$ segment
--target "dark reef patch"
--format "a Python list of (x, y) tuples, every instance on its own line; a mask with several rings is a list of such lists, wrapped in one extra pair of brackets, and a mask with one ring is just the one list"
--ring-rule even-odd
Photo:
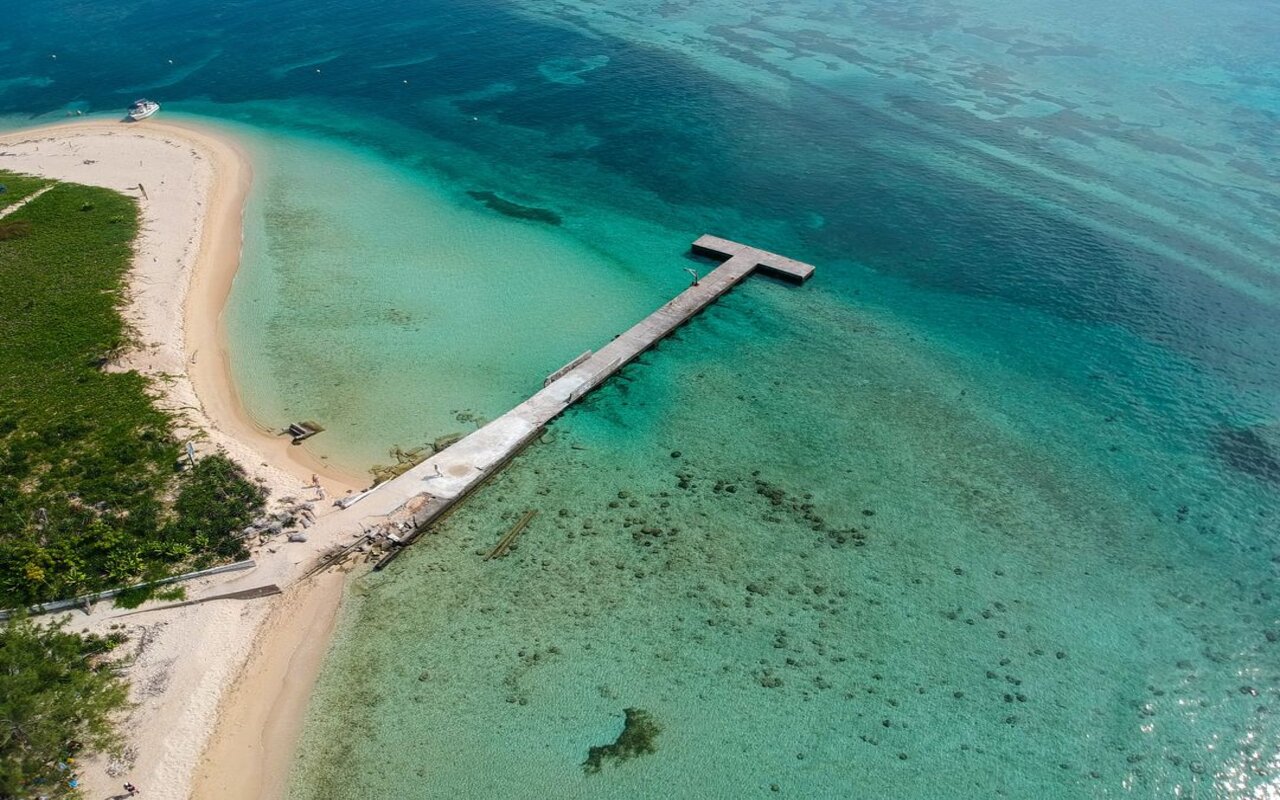
[(625, 721), (623, 729), (614, 742), (606, 745), (591, 746), (583, 766), (584, 771), (590, 775), (600, 771), (603, 760), (607, 758), (619, 761), (626, 760), (642, 755), (657, 752), (653, 741), (661, 731), (660, 727), (645, 710), (634, 708), (624, 709)]
[(558, 226), (562, 225), (562, 219), (560, 215), (548, 209), (515, 203), (489, 191), (470, 190), (466, 193), (473, 198), (483, 203), (490, 209), (510, 217)]
[(1212, 432), (1211, 438), (1216, 455), (1228, 466), (1237, 471), (1280, 486), (1280, 438), (1263, 426), (1237, 428), (1224, 426)]

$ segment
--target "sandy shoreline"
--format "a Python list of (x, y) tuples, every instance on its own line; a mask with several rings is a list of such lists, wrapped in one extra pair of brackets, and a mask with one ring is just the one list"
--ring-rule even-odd
[(349, 489), (361, 490), (370, 484), (371, 478), (337, 468), (254, 421), (241, 403), (231, 374), (226, 332), (222, 316), (237, 271), (243, 239), (242, 232), (243, 209), (252, 180), (252, 168), (247, 155), (233, 140), (212, 137), (195, 128), (168, 123), (169, 128), (178, 129), (186, 140), (200, 143), (212, 157), (216, 173), (211, 189), (196, 268), (192, 274), (184, 306), (186, 369), (208, 421), (237, 442), (251, 443), (269, 465), (280, 466), (304, 482), (313, 473), (319, 475), (330, 494)]
[(330, 571), (289, 589), (259, 630), (253, 650), (221, 707), (216, 729), (202, 757), (190, 795), (197, 800), (217, 800), (223, 798), (284, 798), (293, 756), (299, 738), (311, 693), (328, 649), (345, 584), (344, 574)]
[(231, 139), (188, 124), (150, 121), (136, 125), (94, 120), (71, 122), (0, 134), (0, 168), (114, 189), (139, 200), (143, 213), (143, 226), (129, 280), (130, 297), (124, 315), (139, 333), (140, 345), (120, 366), (167, 379), (160, 384), (168, 405), (187, 416), (192, 432), (201, 431), (253, 472), (266, 471), (262, 476), (272, 487), (292, 491), (294, 484), (318, 473), (330, 493), (366, 487), (370, 478), (337, 468), (254, 421), (240, 402), (230, 371), (221, 317), (239, 264), (244, 203), (253, 178), (247, 154)]
[[(80, 777), (89, 797), (114, 795), (128, 779), (153, 798), (265, 798), (282, 796), (310, 691), (325, 654), (342, 591), (343, 577), (335, 573), (299, 580), (324, 549), (361, 534), (349, 515), (317, 502), (318, 519), (304, 544), (273, 542), (257, 550), (255, 570), (188, 584), (191, 600), (274, 584), (286, 590), (280, 597), (249, 601), (218, 600), (175, 608), (155, 607), (135, 613), (107, 607), (70, 620), (73, 628), (105, 629), (110, 624), (125, 624), (136, 652), (128, 670), (136, 707), (125, 727), (130, 746), (123, 763), (88, 763)], [(331, 497), (369, 484), (368, 478), (343, 472), (254, 422), (241, 405), (230, 375), (221, 316), (239, 264), (244, 203), (253, 175), (246, 154), (226, 135), (193, 125), (150, 120), (133, 126), (114, 121), (80, 121), (0, 134), (0, 169), (111, 188), (138, 199), (143, 218), (123, 316), (136, 329), (139, 346), (116, 366), (151, 375), (165, 405), (179, 414), (201, 453), (221, 448), (270, 488), (273, 498), (310, 496), (303, 486), (317, 473)]]

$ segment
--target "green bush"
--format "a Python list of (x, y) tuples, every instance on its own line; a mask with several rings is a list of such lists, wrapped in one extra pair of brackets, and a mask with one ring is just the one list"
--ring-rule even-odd
[[(173, 418), (152, 403), (146, 378), (133, 372), (103, 372), (102, 365), (129, 343), (119, 310), (139, 217), (133, 200), (110, 190), (60, 183), (9, 216), (0, 232), (0, 503), (0, 607), (11, 608), (159, 579), (180, 571), (243, 555), (243, 544), (235, 535), (263, 508), (264, 491), (249, 481), (240, 467), (222, 455), (210, 455), (185, 472), (176, 469), (182, 448), (172, 435)], [(112, 714), (126, 704), (126, 685), (103, 656), (117, 641), (68, 633), (59, 624), (44, 629), (20, 618), (0, 629), (0, 797), (70, 797), (68, 760), (115, 747), (119, 741), (111, 726)], [(0, 182), (30, 196), (47, 182), (0, 173)], [(135, 605), (155, 592), (147, 586), (124, 598)]]
[[(212, 455), (187, 472), (175, 471), (182, 449), (172, 435), (173, 419), (153, 404), (143, 375), (103, 371), (100, 366), (129, 343), (119, 307), (139, 221), (134, 201), (110, 190), (60, 183), (7, 218), (28, 228), (25, 236), (0, 241), (0, 371), (0, 607), (22, 606), (159, 578), (187, 568), (241, 555), (243, 545), (232, 535), (261, 510), (264, 496), (229, 459)], [(14, 178), (0, 173), (0, 183), (12, 183)]]
[(114, 665), (104, 657), (121, 639), (79, 635), (65, 631), (63, 622), (39, 627), (26, 618), (17, 618), (0, 629), (0, 797), (11, 798), (41, 795), (56, 798), (75, 796), (67, 783), (72, 771), (65, 767), (71, 759), (81, 759), (95, 752), (112, 752), (121, 742), (112, 725), (113, 716), (127, 705), (127, 688)]
[(204, 457), (183, 481), (174, 508), (176, 516), (165, 532), (164, 541), (168, 547), (189, 547), (195, 552), (203, 553), (223, 559), (241, 558), (246, 555), (243, 540), (235, 534), (249, 524), (262, 508), (265, 500), (265, 491), (249, 480), (240, 466), (222, 454)]

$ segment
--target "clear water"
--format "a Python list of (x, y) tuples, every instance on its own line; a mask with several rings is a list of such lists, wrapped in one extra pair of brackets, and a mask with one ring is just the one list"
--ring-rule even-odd
[[(320, 454), (355, 467), (389, 462), (389, 446), (414, 447), (451, 433), (467, 431), (522, 401), (557, 367), (624, 328), (618, 321), (638, 318), (683, 282), (679, 270), (649, 280), (627, 270), (625, 261), (541, 225), (512, 223), (430, 173), (385, 161), (366, 149), (284, 133), (262, 134), (236, 129), (251, 145), (256, 187), (246, 215), (245, 270), (236, 282), (227, 317), (235, 375), (253, 414), (263, 420), (315, 419), (327, 427), (313, 446)], [(652, 245), (674, 267), (681, 262), (669, 239)]]
[[(147, 92), (174, 110), (232, 123), (249, 138), (257, 164), (243, 266), (228, 313), (235, 370), (250, 408), (262, 419), (314, 416), (327, 424), (322, 453), (356, 468), (506, 409), (562, 362), (606, 339), (679, 288), (688, 240), (707, 229), (820, 265), (806, 288), (750, 281), (556, 424), (550, 433), (389, 572), (357, 580), (311, 711), (291, 791), (295, 798), (753, 796), (832, 797), (1280, 797), (1280, 540), (1280, 394), (1277, 8), (1255, 0), (1219, 4), (1103, 2), (587, 2), (67, 2), (32, 0), (0, 32), (0, 116), (116, 108)], [(653, 752), (585, 774), (586, 751), (619, 735), (625, 708), (644, 708), (661, 727)], [(480, 558), (523, 511), (540, 510), (508, 559)], [(543, 221), (511, 218), (485, 205), (486, 191), (538, 213)], [(147, 49), (118, 46), (146, 29)]]

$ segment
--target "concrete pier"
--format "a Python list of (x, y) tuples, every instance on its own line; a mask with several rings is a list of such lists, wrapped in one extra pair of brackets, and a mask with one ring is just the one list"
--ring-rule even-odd
[(807, 281), (813, 275), (814, 267), (798, 261), (707, 234), (702, 236), (692, 244), (691, 249), (695, 254), (726, 261), (717, 271), (731, 266), (734, 272), (745, 271), (735, 282), (739, 281), (758, 269), (769, 274), (799, 283)]
[[(598, 350), (583, 354), (550, 376), (544, 388), (513, 409), (401, 475), (373, 489), (343, 513), (371, 521), (376, 518), (405, 521), (414, 528), (406, 544), (535, 439), (551, 420), (757, 270), (800, 284), (815, 272), (811, 265), (706, 234), (691, 245), (694, 253), (724, 261), (666, 304)], [(378, 563), (380, 569), (404, 548), (400, 548)]]

